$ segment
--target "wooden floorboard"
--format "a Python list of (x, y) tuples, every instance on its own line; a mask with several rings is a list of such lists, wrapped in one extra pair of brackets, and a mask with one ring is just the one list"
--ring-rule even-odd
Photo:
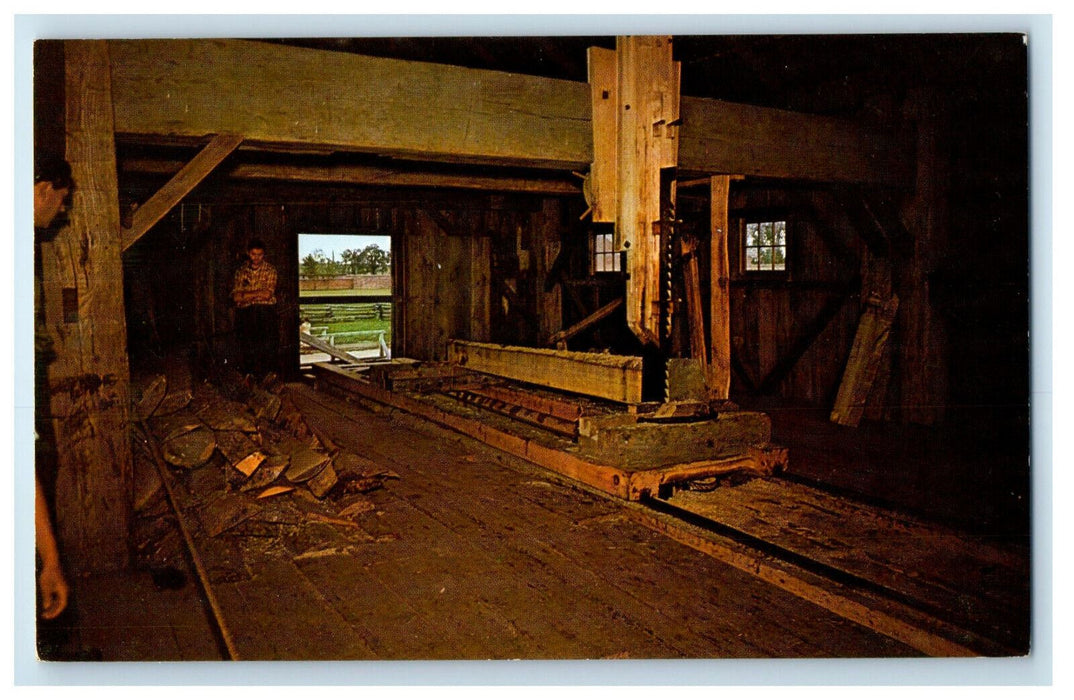
[(904, 599), (918, 602), (922, 609), (1015, 647), (1028, 645), (1029, 585), (1028, 556), (894, 511), (858, 504), (803, 485), (779, 479), (755, 479), (741, 485), (721, 487), (707, 493), (680, 491), (669, 502), (852, 576), (868, 580)]
[[(379, 627), (377, 652), (411, 658), (619, 658), (907, 655), (910, 650), (668, 539), (619, 515), (620, 505), (462, 436), (390, 412), (368, 413), (351, 404), (302, 390), (295, 399), (309, 422), (326, 431), (334, 440), (399, 473), (377, 502), (400, 539), (369, 549), (376, 561), (365, 564), (363, 591), (381, 584), (392, 609), (388, 612), (364, 596), (349, 600), (337, 591), (345, 564), (332, 559), (302, 564), (325, 570), (317, 585), (347, 610), (342, 615), (350, 621), (392, 612), (391, 629), (411, 629), (414, 624), (425, 624), (429, 635), (438, 634), (438, 620), (453, 619), (466, 630), (452, 631), (438, 644)], [(414, 609), (399, 619), (399, 608)]]

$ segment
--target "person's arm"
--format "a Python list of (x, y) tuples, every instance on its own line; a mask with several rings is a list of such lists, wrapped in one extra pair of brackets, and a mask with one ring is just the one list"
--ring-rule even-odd
[(62, 613), (68, 603), (69, 587), (63, 573), (56, 541), (49, 516), (46, 501), (40, 483), (35, 481), (36, 490), (35, 499), (35, 515), (36, 547), (41, 560), (41, 569), (38, 580), (42, 603), (42, 618), (53, 619)]

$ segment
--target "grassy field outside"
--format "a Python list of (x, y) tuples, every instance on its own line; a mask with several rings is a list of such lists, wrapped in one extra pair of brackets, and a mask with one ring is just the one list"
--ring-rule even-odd
[(306, 290), (300, 291), (300, 299), (308, 297), (362, 297), (391, 296), (391, 288), (384, 289), (336, 289), (314, 290)]
[[(390, 304), (383, 304), (387, 309), (382, 318), (375, 316), (373, 311), (379, 304), (300, 305), (301, 318), (310, 322), (312, 335), (325, 339), (337, 346), (346, 349), (366, 349), (379, 347), (379, 334), (383, 333), (385, 343), (390, 347), (391, 343), (391, 321)], [(356, 312), (360, 312), (363, 317), (367, 312), (372, 318), (355, 318)], [(333, 314), (328, 314), (329, 308)]]

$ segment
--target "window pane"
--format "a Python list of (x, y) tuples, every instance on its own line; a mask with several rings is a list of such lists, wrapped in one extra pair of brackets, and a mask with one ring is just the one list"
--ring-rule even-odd
[(746, 227), (746, 240), (747, 246), (755, 246), (759, 245), (758, 232), (758, 224), (754, 223), (749, 223)]
[(776, 240), (775, 238), (776, 245), (785, 246), (786, 242), (786, 221), (779, 221), (775, 223)]
[(756, 270), (760, 269), (758, 258), (759, 248), (746, 248), (746, 270)]
[(785, 269), (785, 248), (781, 246), (782, 247), (776, 247), (773, 251), (773, 269), (777, 269), (781, 270)]
[(760, 224), (761, 232), (761, 242), (766, 245), (770, 245), (774, 242), (773, 227), (772, 222), (765, 222)]

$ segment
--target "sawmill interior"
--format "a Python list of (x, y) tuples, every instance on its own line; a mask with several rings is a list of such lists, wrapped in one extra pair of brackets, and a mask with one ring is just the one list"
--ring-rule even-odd
[[(55, 436), (55, 465), (40, 465), (70, 594), (59, 617), (37, 620), (37, 656), (58, 661), (619, 659), (1025, 657), (1031, 653), (1028, 47), (1021, 33), (240, 40), (38, 40), (34, 47), (34, 151), (68, 160), (75, 184), (65, 220), (35, 244), (44, 320), (55, 358), (38, 362), (38, 414)], [(276, 272), (273, 330), (258, 373), (245, 370), (233, 284), (254, 239)], [(333, 235), (356, 241), (345, 255), (300, 249), (300, 238)]]

